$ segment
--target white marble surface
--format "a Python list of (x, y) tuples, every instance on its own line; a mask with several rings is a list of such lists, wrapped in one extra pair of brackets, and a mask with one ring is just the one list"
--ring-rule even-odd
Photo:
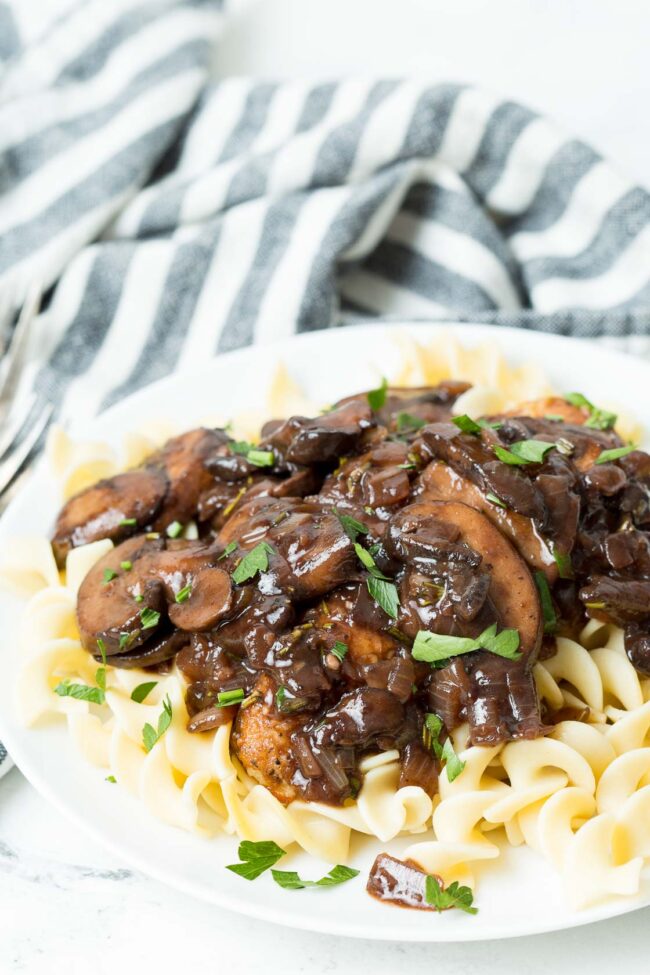
[[(594, 927), (494, 944), (432, 946), (370, 943), (288, 931), (221, 911), (179, 894), (132, 871), (80, 833), (36, 794), (16, 769), (0, 781), (0, 975), (11, 972), (46, 973), (111, 973), (191, 971), (195, 964), (208, 971), (227, 971), (230, 966), (247, 973), (434, 971), (452, 975), (548, 975), (648, 972), (647, 909)], [(408, 0), (232, 0), (235, 13), (216, 60), (216, 73), (253, 73), (262, 75), (417, 74), (439, 79), (468, 79), (508, 93), (554, 115), (569, 128), (594, 143), (640, 181), (650, 184), (650, 144), (646, 106), (650, 67), (647, 57), (650, 5), (644, 0)]]

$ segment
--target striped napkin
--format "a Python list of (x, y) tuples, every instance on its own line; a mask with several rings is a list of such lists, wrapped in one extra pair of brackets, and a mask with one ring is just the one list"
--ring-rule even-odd
[(517, 103), (472, 87), (398, 80), (262, 81), (245, 78), (209, 81), (224, 13), (209, 0), (0, 0), (0, 299), (19, 305), (31, 281), (40, 279), (52, 292), (39, 320), (38, 357), (26, 378), (63, 418), (93, 414), (155, 379), (224, 351), (301, 332), (370, 319), (440, 318), (498, 323), (608, 341), (650, 355), (650, 195), (619, 174), (589, 147)]

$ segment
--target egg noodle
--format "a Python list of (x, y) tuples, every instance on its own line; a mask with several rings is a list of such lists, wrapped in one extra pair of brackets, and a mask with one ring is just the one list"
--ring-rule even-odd
[[(267, 789), (250, 778), (229, 751), (230, 724), (210, 733), (188, 734), (184, 678), (176, 668), (163, 674), (106, 667), (105, 704), (99, 705), (53, 693), (63, 679), (95, 685), (97, 664), (81, 646), (75, 613), (78, 586), (95, 562), (113, 547), (111, 541), (100, 541), (70, 551), (64, 572), (59, 573), (47, 538), (22, 538), (5, 548), (0, 566), (0, 583), (27, 599), (17, 648), (24, 661), (17, 688), (17, 709), (27, 727), (54, 718), (65, 719), (70, 734), (83, 757), (140, 799), (155, 818), (207, 838), (222, 833), (250, 840), (273, 840), (286, 850), (294, 843), (328, 863), (345, 863), (353, 830), (386, 842), (401, 834), (411, 834), (413, 841), (404, 853), (427, 871), (474, 886), (482, 862), (500, 857), (499, 836), (515, 846), (526, 844), (549, 860), (561, 875), (570, 904), (577, 909), (613, 895), (633, 895), (639, 890), (641, 869), (650, 852), (650, 680), (641, 679), (625, 654), (622, 630), (592, 621), (582, 630), (579, 642), (557, 637), (557, 654), (536, 664), (534, 670), (539, 696), (553, 712), (568, 707), (587, 717), (558, 723), (547, 737), (491, 747), (468, 745), (468, 726), (457, 727), (451, 737), (465, 769), (451, 783), (443, 769), (434, 801), (419, 786), (399, 787), (399, 754), (389, 750), (362, 762), (363, 785), (357, 798), (339, 807), (297, 800), (284, 807)], [(427, 348), (400, 334), (401, 364), (390, 378), (392, 385), (429, 386), (447, 378), (466, 379), (475, 385), (456, 402), (456, 412), (477, 415), (500, 411), (553, 391), (535, 366), (509, 367), (494, 345), (467, 351), (448, 336)], [(178, 430), (164, 426), (127, 436), (120, 455), (105, 443), (74, 442), (56, 428), (48, 440), (47, 457), (64, 499), (96, 481), (138, 463)], [(283, 367), (279, 369), (270, 387), (266, 416), (313, 410)], [(171, 724), (147, 753), (143, 744), (143, 725), (156, 726), (167, 697), (171, 703)], [(138, 684), (158, 681), (141, 704), (130, 697)], [(243, 435), (259, 428), (259, 416), (250, 415), (236, 424)], [(196, 537), (196, 526), (188, 526), (186, 537)]]

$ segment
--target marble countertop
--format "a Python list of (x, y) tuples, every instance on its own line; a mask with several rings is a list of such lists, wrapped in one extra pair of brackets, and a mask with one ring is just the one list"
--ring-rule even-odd
[[(195, 963), (213, 972), (232, 966), (247, 973), (290, 973), (434, 971), (450, 975), (549, 975), (648, 972), (647, 927), (650, 917), (647, 909), (595, 926), (501, 943), (433, 946), (367, 942), (296, 932), (234, 915), (177, 893), (128, 868), (51, 808), (15, 769), (0, 781), (0, 973), (110, 973), (190, 971)], [(552, 115), (614, 159), (637, 180), (650, 185), (650, 153), (646, 101), (650, 70), (647, 57), (650, 5), (633, 0), (619, 5), (606, 0), (505, 0), (391, 0), (261, 0), (230, 0), (233, 16), (215, 60), (215, 74), (246, 73), (266, 75), (421, 74), (434, 78), (470, 80), (503, 91)]]

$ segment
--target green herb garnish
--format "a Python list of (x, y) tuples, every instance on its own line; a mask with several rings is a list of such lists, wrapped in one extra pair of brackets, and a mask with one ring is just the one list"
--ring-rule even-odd
[(235, 541), (228, 543), (224, 550), (218, 558), (217, 561), (219, 561), (227, 557), (235, 551), (238, 547), (238, 543)]
[(596, 466), (602, 464), (617, 460), (626, 456), (637, 449), (637, 445), (629, 444), (627, 446), (605, 450), (601, 452), (595, 462)]
[(356, 542), (358, 535), (363, 534), (367, 534), (369, 530), (367, 526), (348, 515), (341, 513), (334, 507), (332, 510), (339, 521), (345, 533), (352, 542)]
[(64, 697), (69, 697), (94, 703), (99, 705), (105, 703), (105, 691), (100, 687), (94, 687), (87, 685), (72, 682), (68, 679), (64, 679), (54, 688), (54, 692), (59, 696)]
[(452, 421), (463, 433), (480, 436), (482, 431), (482, 426), (466, 414), (452, 417)]
[(607, 430), (613, 428), (617, 419), (617, 415), (608, 411), (598, 408), (586, 398), (582, 393), (573, 393), (565, 394), (564, 399), (572, 405), (582, 408), (586, 408), (590, 414), (583, 426), (601, 430)]
[(493, 446), (494, 453), (503, 462), (510, 465), (525, 465), (531, 463), (542, 463), (546, 454), (557, 445), (554, 443), (548, 443), (543, 441), (533, 440), (523, 440), (511, 444), (509, 450), (503, 447), (498, 445)]
[(478, 914), (478, 909), (473, 906), (473, 892), (469, 887), (460, 885), (455, 881), (445, 888), (439, 882), (435, 876), (427, 875), (425, 883), (425, 902), (440, 912), (447, 909), (456, 908), (473, 915)]
[(117, 781), (114, 775), (110, 775), (106, 777), (105, 781), (110, 782), (108, 783), (116, 784)]
[(274, 456), (272, 451), (265, 451), (257, 449), (253, 449), (248, 452), (246, 459), (254, 465), (260, 467), (266, 467), (273, 466), (274, 462)]
[(105, 568), (103, 572), (103, 584), (105, 585), (117, 577), (117, 572), (109, 568)]
[(254, 880), (280, 860), (287, 853), (273, 841), (260, 841), (256, 842), (245, 840), (240, 843), (238, 849), (238, 856), (242, 862), (229, 865), (225, 868), (248, 880)]
[(455, 753), (451, 739), (448, 736), (443, 746), (441, 756), (445, 763), (445, 767), (447, 774), (448, 782), (453, 782), (464, 770), (466, 763), (459, 758)]
[(566, 553), (562, 553), (553, 545), (552, 553), (558, 569), (558, 574), (561, 579), (572, 579), (574, 576), (572, 563), (570, 554)]
[(417, 660), (433, 663), (463, 654), (483, 649), (507, 659), (518, 660), (522, 655), (518, 650), (520, 639), (518, 631), (510, 628), (502, 630), (497, 636), (497, 624), (494, 623), (483, 631), (477, 638), (452, 636), (441, 634), (437, 634), (422, 630), (417, 633), (412, 650), (412, 656)]
[(417, 431), (426, 425), (426, 421), (407, 412), (399, 412), (396, 417), (396, 426), (398, 432)]
[(219, 692), (217, 696), (217, 707), (227, 707), (234, 704), (240, 703), (244, 699), (245, 695), (243, 688), (238, 688), (227, 691)]
[(442, 719), (435, 713), (426, 713), (424, 721), (424, 744), (432, 750), (439, 760), (442, 756), (442, 747), (439, 738), (443, 725)]
[(142, 629), (147, 629), (152, 628), (158, 625), (160, 618), (160, 612), (159, 612), (148, 607), (146, 607), (140, 611), (140, 618), (142, 626)]
[(143, 682), (135, 687), (131, 694), (131, 699), (137, 703), (142, 703), (153, 689), (153, 688), (157, 686), (158, 681), (150, 681), (148, 682)]
[(179, 521), (175, 520), (171, 524), (167, 526), (166, 533), (168, 537), (172, 538), (176, 538), (182, 533), (183, 529), (183, 525)]
[(399, 608), (399, 598), (397, 589), (394, 583), (379, 570), (372, 555), (358, 543), (354, 542), (355, 553), (369, 573), (367, 581), (367, 587), (370, 595), (381, 607), (390, 618), (397, 619)]
[(121, 632), (119, 638), (119, 649), (123, 650), (127, 647), (129, 643), (132, 638), (131, 634), (125, 632)]
[(262, 541), (251, 550), (245, 554), (233, 572), (232, 577), (233, 581), (238, 584), (252, 578), (259, 572), (265, 572), (268, 568), (268, 556), (275, 553), (274, 549), (269, 543)]
[(317, 881), (305, 880), (301, 879), (296, 871), (289, 871), (271, 870), (272, 876), (275, 882), (284, 889), (291, 890), (319, 887), (329, 887), (336, 886), (353, 878), (360, 874), (358, 870), (342, 865), (337, 865), (330, 870), (328, 874)]
[(124, 518), (120, 520), (119, 525), (122, 526), (135, 526), (137, 523), (137, 519), (134, 517), (130, 518)]
[(341, 663), (348, 652), (348, 646), (344, 643), (340, 641), (336, 641), (334, 645), (330, 651)]
[(506, 503), (492, 492), (488, 492), (486, 495), (486, 499), (492, 503), (502, 508), (507, 509)]
[(120, 562), (120, 566), (122, 570), (127, 571), (131, 570), (132, 568), (132, 562), (127, 560)]
[(175, 599), (176, 603), (182, 603), (186, 601), (190, 597), (192, 590), (192, 585), (188, 584), (176, 593)]
[(156, 730), (149, 722), (144, 725), (142, 733), (144, 747), (146, 752), (150, 752), (154, 746), (170, 726), (172, 718), (172, 705), (168, 694), (166, 696), (163, 705), (163, 710), (159, 716)]
[(385, 405), (388, 386), (388, 382), (386, 377), (382, 377), (381, 385), (378, 388), (367, 393), (367, 401), (373, 411), (376, 411), (380, 409)]
[(538, 571), (533, 574), (537, 586), (539, 594), (544, 623), (544, 633), (551, 634), (555, 632), (557, 622), (557, 618), (548, 582), (543, 572)]

